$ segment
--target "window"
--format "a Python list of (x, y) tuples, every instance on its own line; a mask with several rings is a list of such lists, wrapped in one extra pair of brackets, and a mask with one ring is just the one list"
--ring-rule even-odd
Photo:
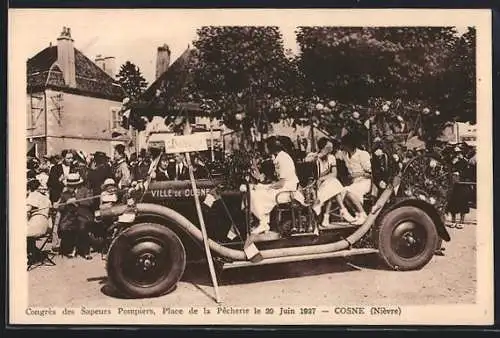
[(34, 110), (33, 110), (30, 105), (27, 110), (27, 129), (34, 129), (35, 127), (35, 123)]
[(27, 107), (27, 129), (32, 129), (36, 128), (36, 124), (38, 119), (43, 112), (44, 106), (44, 99), (43, 95), (37, 94), (30, 94)]
[(121, 111), (119, 107), (112, 107), (111, 110), (111, 129), (117, 129), (121, 128), (121, 120), (122, 116)]

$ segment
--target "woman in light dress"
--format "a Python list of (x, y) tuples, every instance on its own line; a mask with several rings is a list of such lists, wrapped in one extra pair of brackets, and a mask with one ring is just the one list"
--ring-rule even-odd
[(342, 193), (344, 191), (344, 187), (337, 177), (336, 159), (333, 154), (334, 150), (333, 142), (327, 138), (324, 137), (318, 140), (318, 144), (319, 152), (308, 154), (305, 159), (306, 162), (312, 162), (316, 161), (318, 173), (318, 181), (317, 200), (313, 207), (313, 209), (317, 215), (319, 215), (323, 206), (325, 206), (325, 210), (323, 214), (323, 219), (322, 226), (327, 228), (330, 224), (330, 218), (331, 200), (334, 196), (340, 208), (340, 216), (348, 222), (351, 223), (355, 222), (356, 220), (349, 212), (345, 206), (343, 199), (344, 197)]
[(43, 185), (37, 180), (30, 180), (28, 183), (28, 188), (29, 192), (27, 197), (26, 206), (27, 204), (28, 227), (27, 237), (38, 237), (44, 235), (47, 231), (49, 227), (49, 215), (51, 204), (48, 194), (47, 187)]
[[(275, 137), (271, 137), (267, 139), (267, 147), (272, 156), (278, 180), (268, 184), (259, 184), (252, 186), (250, 193), (250, 207), (251, 211), (259, 221), (259, 225), (252, 230), (252, 234), (258, 234), (266, 232), (270, 230), (270, 213), (277, 203), (276, 198), (279, 194), (279, 203), (284, 203), (289, 202), (290, 198), (292, 197), (302, 203), (304, 202), (303, 196), (297, 192), (299, 181), (296, 172), (294, 162), (290, 155), (283, 150), (283, 146), (279, 140)], [(283, 192), (292, 192), (289, 194), (280, 194)]]

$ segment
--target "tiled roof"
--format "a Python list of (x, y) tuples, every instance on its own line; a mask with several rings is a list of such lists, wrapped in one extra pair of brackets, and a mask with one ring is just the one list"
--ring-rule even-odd
[(121, 87), (105, 72), (101, 69), (81, 52), (75, 48), (75, 62), (76, 84), (76, 88), (70, 88), (65, 84), (62, 72), (58, 66), (53, 64), (57, 61), (57, 46), (51, 46), (46, 48), (27, 61), (27, 87), (28, 92), (49, 88), (86, 96), (102, 98), (111, 100), (120, 101), (125, 97), (125, 93)]
[(189, 64), (195, 50), (188, 48), (176, 59), (158, 79), (154, 81), (140, 97), (140, 101), (144, 101), (149, 102), (155, 98), (157, 90), (166, 91), (171, 96), (177, 93), (185, 85), (187, 72), (189, 71)]
[[(145, 115), (158, 114), (162, 115), (172, 99), (178, 99), (179, 95), (186, 87), (190, 80), (190, 71), (191, 63), (194, 59), (195, 55), (195, 49), (187, 48), (158, 79), (154, 81), (140, 97), (138, 101), (134, 105), (134, 110)], [(195, 110), (199, 109), (197, 104), (196, 107), (190, 109)], [(157, 91), (161, 91), (161, 95), (157, 96)]]

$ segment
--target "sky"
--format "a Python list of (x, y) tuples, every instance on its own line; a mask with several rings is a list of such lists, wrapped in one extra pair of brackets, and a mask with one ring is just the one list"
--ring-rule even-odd
[[(70, 27), (75, 46), (93, 61), (97, 55), (112, 56), (116, 57), (116, 72), (120, 65), (128, 61), (135, 63), (141, 70), (146, 79), (150, 84), (155, 78), (156, 48), (165, 43), (169, 45), (172, 53), (171, 58), (172, 63), (196, 38), (196, 29), (201, 26), (194, 20), (180, 20), (170, 15), (142, 15), (138, 12), (132, 20), (122, 19), (118, 13), (104, 13), (88, 12), (84, 14), (86, 20), (81, 20), (83, 13), (60, 12), (46, 13), (41, 12), (37, 15), (35, 20), (25, 20), (22, 30), (30, 33), (23, 34), (23, 43), (26, 47), (26, 59), (33, 56), (51, 43), (55, 45), (63, 26)], [(295, 39), (294, 26), (280, 25), (284, 40), (285, 47), (297, 52), (297, 45)]]
[[(16, 29), (12, 39), (15, 46), (16, 37), (19, 37), (21, 53), (26, 60), (52, 43), (54, 46), (63, 26), (70, 27), (76, 48), (83, 52), (86, 56), (93, 60), (97, 55), (112, 56), (116, 57), (116, 72), (120, 65), (128, 61), (135, 63), (141, 70), (146, 79), (150, 84), (154, 79), (157, 47), (165, 43), (169, 45), (172, 53), (171, 62), (175, 60), (192, 42), (196, 37), (196, 29), (202, 25), (218, 23), (231, 25), (248, 24), (248, 15), (242, 16), (233, 12), (198, 10), (189, 14), (182, 10), (91, 10), (87, 9), (67, 10), (52, 10), (40, 9), (36, 10), (16, 10), (15, 15), (8, 18)], [(285, 47), (296, 53), (298, 49), (295, 37), (296, 21), (284, 19), (291, 13), (283, 11), (283, 17), (279, 20), (274, 16), (257, 13), (251, 17), (260, 24), (272, 24), (279, 27), (283, 35)], [(301, 16), (304, 24), (315, 22), (333, 22), (324, 12), (322, 16), (311, 17)], [(466, 28), (459, 28), (463, 32)]]

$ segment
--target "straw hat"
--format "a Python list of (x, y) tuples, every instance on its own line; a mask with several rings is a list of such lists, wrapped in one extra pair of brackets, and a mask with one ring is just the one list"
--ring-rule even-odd
[(109, 178), (107, 178), (104, 182), (101, 187), (102, 190), (104, 190), (108, 187), (111, 186), (115, 186), (116, 184), (114, 180), (115, 179)]
[(84, 182), (79, 173), (71, 173), (63, 180), (64, 185), (69, 186), (74, 186), (82, 184)]

